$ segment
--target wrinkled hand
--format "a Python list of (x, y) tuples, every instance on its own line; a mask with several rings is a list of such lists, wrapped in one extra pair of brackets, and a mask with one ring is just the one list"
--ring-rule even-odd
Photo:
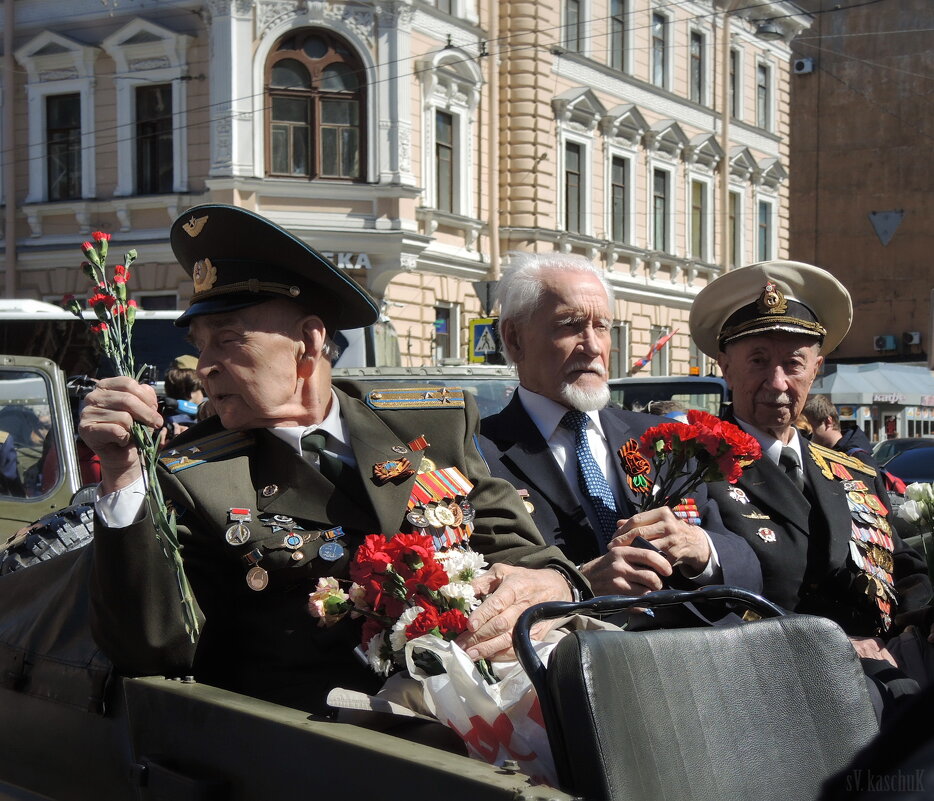
[[(473, 586), (478, 595), (486, 595), (485, 600), (468, 618), (468, 631), (460, 635), (457, 642), (474, 661), (481, 659), (514, 659), (512, 648), (512, 632), (516, 621), (521, 613), (532, 605), (546, 601), (571, 600), (570, 588), (562, 574), (552, 569), (532, 569), (495, 563), (488, 572), (473, 582)], [(543, 622), (532, 629), (533, 636), (549, 628), (548, 623)]]
[[(622, 520), (614, 538), (609, 544), (607, 553), (581, 566), (581, 571), (590, 583), (595, 595), (618, 594), (637, 596), (662, 589), (664, 580), (673, 573), (672, 563), (683, 566), (689, 575), (697, 575), (704, 570), (711, 556), (709, 540), (703, 530), (676, 517), (670, 508), (663, 507), (634, 515), (632, 518)], [(641, 536), (666, 553), (670, 558), (644, 548), (631, 547), (631, 543), (636, 536)]]
[(848, 637), (850, 641), (860, 658), (884, 660), (897, 667), (897, 663), (880, 638), (868, 637)]
[(101, 380), (86, 397), (79, 424), (79, 434), (84, 442), (100, 457), (102, 490), (105, 494), (129, 485), (141, 475), (138, 451), (132, 436), (132, 426), (135, 421), (154, 428), (160, 428), (164, 422), (158, 412), (158, 401), (153, 387), (141, 384), (128, 377), (115, 377)]

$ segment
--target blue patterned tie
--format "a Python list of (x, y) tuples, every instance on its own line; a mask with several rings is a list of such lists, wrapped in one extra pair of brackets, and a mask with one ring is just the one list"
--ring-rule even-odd
[(576, 448), (578, 481), (581, 492), (589, 499), (595, 510), (600, 526), (603, 545), (609, 544), (615, 534), (618, 515), (614, 498), (611, 489), (603, 472), (595, 460), (588, 443), (586, 434), (589, 418), (585, 412), (573, 410), (566, 412), (561, 421), (562, 426), (575, 432), (576, 439)]

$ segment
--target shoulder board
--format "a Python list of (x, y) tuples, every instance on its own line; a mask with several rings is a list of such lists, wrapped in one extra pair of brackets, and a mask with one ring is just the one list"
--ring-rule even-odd
[(159, 461), (169, 472), (174, 473), (209, 462), (217, 461), (246, 451), (253, 443), (253, 437), (243, 432), (235, 431), (221, 431), (190, 442), (176, 448), (170, 447), (161, 454)]
[(400, 410), (413, 409), (444, 408), (464, 408), (465, 404), (463, 389), (454, 387), (422, 387), (390, 388), (369, 391), (366, 395), (365, 402), (371, 408), (379, 410), (394, 409)]
[(831, 465), (835, 463), (846, 468), (852, 469), (867, 475), (876, 476), (877, 472), (875, 468), (868, 465), (855, 457), (811, 442), (808, 447), (812, 458), (818, 466), (825, 477), (831, 480), (835, 477), (841, 477), (838, 473), (834, 471)]

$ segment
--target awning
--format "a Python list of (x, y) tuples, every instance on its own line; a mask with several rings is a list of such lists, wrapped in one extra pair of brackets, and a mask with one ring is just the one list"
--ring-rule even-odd
[(860, 405), (891, 404), (906, 406), (934, 406), (934, 376), (927, 367), (911, 365), (876, 362), (862, 365), (827, 365), (825, 374), (816, 379), (810, 391), (810, 395), (821, 394), (828, 395), (834, 404)]

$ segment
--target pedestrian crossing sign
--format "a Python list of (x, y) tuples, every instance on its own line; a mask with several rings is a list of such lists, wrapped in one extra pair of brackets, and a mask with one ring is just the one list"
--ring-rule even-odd
[(498, 339), (494, 331), (495, 318), (478, 318), (470, 321), (471, 349), (469, 360), (472, 363), (483, 363), (487, 361), (487, 357), (499, 352)]

